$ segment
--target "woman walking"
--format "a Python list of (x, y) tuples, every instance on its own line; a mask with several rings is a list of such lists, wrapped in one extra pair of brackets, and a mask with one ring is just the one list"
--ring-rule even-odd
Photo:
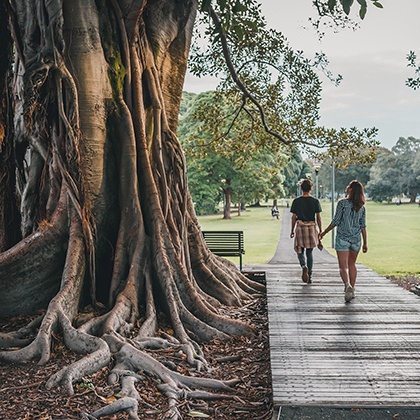
[(367, 242), (366, 220), (365, 197), (363, 187), (360, 181), (352, 180), (346, 189), (346, 198), (339, 201), (337, 207), (333, 220), (327, 228), (318, 235), (321, 240), (330, 230), (337, 226), (337, 233), (335, 245), (339, 266), (340, 275), (345, 287), (345, 301), (348, 302), (354, 298), (356, 280), (357, 276), (356, 260), (361, 247), (364, 253), (368, 251)]

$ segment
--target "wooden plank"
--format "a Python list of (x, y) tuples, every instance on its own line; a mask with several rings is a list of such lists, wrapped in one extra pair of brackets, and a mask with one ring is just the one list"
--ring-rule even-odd
[(301, 271), (296, 262), (256, 266), (252, 268), (266, 271), (269, 329), (274, 399), (274, 406), (291, 405), (332, 405), (352, 407), (371, 406), (420, 406), (420, 298), (394, 284), (371, 270), (359, 265), (355, 299), (349, 303), (344, 302), (343, 285), (339, 277), (337, 265), (330, 263), (317, 264), (313, 274), (314, 284), (306, 285), (300, 279)]

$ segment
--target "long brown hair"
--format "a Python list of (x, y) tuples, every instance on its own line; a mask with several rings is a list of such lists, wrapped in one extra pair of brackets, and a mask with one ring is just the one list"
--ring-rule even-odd
[(352, 203), (352, 208), (357, 212), (363, 207), (366, 201), (364, 191), (363, 185), (358, 181), (354, 180), (349, 183), (348, 187), (350, 188), (349, 194), (347, 199)]

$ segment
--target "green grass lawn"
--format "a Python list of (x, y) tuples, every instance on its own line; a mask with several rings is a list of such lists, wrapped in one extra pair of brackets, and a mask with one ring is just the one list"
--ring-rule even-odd
[[(402, 276), (408, 274), (420, 274), (420, 207), (416, 204), (405, 204), (398, 206), (394, 204), (381, 204), (368, 202), (366, 206), (367, 210), (368, 254), (359, 254), (358, 261), (382, 275)], [(281, 225), (281, 220), (272, 219), (269, 207), (253, 207), (242, 213), (240, 217), (232, 210), (232, 220), (223, 220), (221, 215), (200, 216), (199, 221), (203, 230), (243, 230), (245, 239), (245, 254), (243, 260), (243, 264), (262, 264), (268, 262), (274, 255), (279, 237)], [(322, 203), (323, 209), (323, 224), (324, 228), (328, 225), (331, 219), (331, 204), (326, 201)], [(323, 243), (330, 252), (335, 253), (331, 248), (331, 234), (329, 233), (324, 239)], [(231, 260), (238, 264), (238, 257)]]
[[(400, 276), (408, 274), (420, 274), (420, 207), (416, 204), (404, 204), (400, 205), (368, 202), (366, 205), (367, 217), (368, 252), (359, 254), (358, 261), (382, 275), (391, 275)], [(331, 212), (330, 203), (324, 202), (323, 207), (323, 227), (327, 227), (331, 219)], [(324, 239), (323, 243), (330, 252), (335, 252), (331, 248), (331, 235), (329, 232)]]
[[(231, 214), (232, 220), (223, 220), (221, 214), (199, 217), (199, 222), (203, 230), (244, 230), (244, 239), (245, 253), (243, 257), (243, 264), (263, 264), (268, 262), (273, 256), (275, 252), (279, 238), (281, 225), (281, 219), (273, 219), (271, 215), (270, 207), (252, 207), (241, 213), (240, 217), (237, 216), (237, 211), (233, 210)], [(237, 264), (239, 263), (239, 258), (231, 258), (231, 260)]]

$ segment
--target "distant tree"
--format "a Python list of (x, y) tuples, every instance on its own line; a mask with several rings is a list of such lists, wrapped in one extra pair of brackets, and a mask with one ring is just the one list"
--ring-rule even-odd
[(412, 165), (412, 167), (413, 171), (417, 174), (417, 178), (420, 178), (420, 151), (417, 151), (416, 155), (415, 156), (414, 161)]
[[(229, 220), (232, 201), (245, 203), (249, 200), (257, 200), (272, 193), (270, 188), (276, 182), (274, 178), (279, 175), (279, 171), (286, 159), (281, 146), (276, 142), (268, 141), (268, 135), (264, 130), (258, 129), (258, 125), (246, 114), (238, 116), (230, 106), (231, 102), (229, 98), (218, 92), (207, 92), (197, 95), (190, 105), (187, 112), (180, 120), (178, 133), (186, 154), (187, 164), (191, 165), (190, 172), (196, 168), (201, 168), (208, 177), (218, 183), (224, 197), (224, 218)], [(212, 165), (208, 168), (199, 163), (210, 161), (218, 165)], [(213, 173), (217, 166), (219, 173)], [(196, 199), (192, 188), (192, 197)]]
[(256, 156), (256, 159), (251, 160), (238, 174), (238, 183), (234, 190), (234, 195), (238, 203), (256, 203), (265, 198), (274, 199), (284, 196), (284, 191), (282, 183), (284, 177), (280, 174), (280, 169), (284, 163), (284, 157), (282, 156), (278, 160), (278, 156), (274, 156), (267, 153), (267, 154)]
[(220, 175), (225, 168), (224, 159), (221, 163), (221, 159), (213, 155), (198, 161), (190, 160), (187, 163), (187, 169), (188, 183), (195, 210), (198, 215), (209, 214), (215, 214), (218, 210), (218, 205), (223, 199), (221, 187), (221, 182)]
[(232, 204), (238, 204), (238, 212), (242, 205), (257, 202), (266, 197), (275, 198), (283, 195), (281, 183), (283, 178), (279, 172), (278, 167), (268, 164), (274, 160), (269, 156), (254, 155), (252, 159), (237, 167), (235, 161), (226, 157), (220, 156), (210, 152), (206, 157), (199, 158), (187, 157), (188, 168), (187, 172), (191, 194), (198, 214), (210, 214), (215, 212), (222, 198), (224, 202), (224, 218), (228, 220), (231, 216), (230, 211)]
[[(183, 91), (182, 93), (182, 97), (180, 105), (179, 114), (180, 122), (188, 113), (188, 111), (192, 105), (192, 104), (195, 100), (197, 96), (197, 94)], [(182, 129), (178, 124), (178, 131)]]
[(397, 172), (394, 168), (390, 168), (384, 172), (385, 177), (377, 179), (378, 178), (373, 178), (367, 185), (366, 191), (371, 199), (376, 202), (384, 202), (382, 201), (391, 202), (393, 198), (399, 194), (399, 190), (395, 183), (393, 185), (392, 179), (398, 176)]
[(396, 156), (396, 166), (399, 171), (399, 182), (398, 182), (401, 192), (409, 196), (411, 204), (415, 202), (416, 197), (420, 192), (420, 174), (418, 161), (420, 152), (420, 140), (413, 137), (404, 138), (400, 137), (396, 144), (392, 149), (392, 151)]
[(365, 189), (371, 199), (377, 202), (385, 201), (390, 202), (394, 197), (400, 193), (399, 181), (400, 173), (396, 166), (396, 158), (394, 153), (384, 148), (383, 148), (378, 152), (376, 161), (372, 167), (370, 175), (370, 180), (367, 184)]
[(370, 175), (371, 179), (366, 188), (370, 196), (376, 201), (389, 201), (395, 196), (404, 194), (410, 197), (410, 202), (414, 203), (417, 195), (420, 193), (420, 165), (419, 161), (420, 153), (420, 140), (410, 137), (406, 138), (400, 137), (396, 144), (391, 151), (384, 149), (380, 150), (376, 161), (372, 167)]
[[(355, 163), (344, 166), (337, 165), (335, 169), (335, 191), (339, 193), (344, 192), (346, 187), (351, 180), (359, 180), (364, 186), (370, 181), (370, 173), (373, 163), (374, 162), (367, 162), (358, 164)], [(322, 163), (319, 172), (319, 181), (323, 186), (325, 191), (332, 191), (332, 161), (328, 159)]]
[(300, 180), (306, 177), (306, 173), (307, 174), (312, 172), (310, 165), (303, 159), (300, 153), (297, 149), (293, 149), (291, 156), (286, 164), (281, 171), (284, 177), (283, 185), (285, 192), (285, 196), (290, 197), (296, 195), (297, 191), (297, 185)]
[(407, 138), (401, 137), (400, 137), (395, 145), (396, 146), (393, 146), (391, 150), (397, 155), (403, 156), (414, 155), (419, 151), (420, 151), (420, 139), (417, 139), (411, 136)]

